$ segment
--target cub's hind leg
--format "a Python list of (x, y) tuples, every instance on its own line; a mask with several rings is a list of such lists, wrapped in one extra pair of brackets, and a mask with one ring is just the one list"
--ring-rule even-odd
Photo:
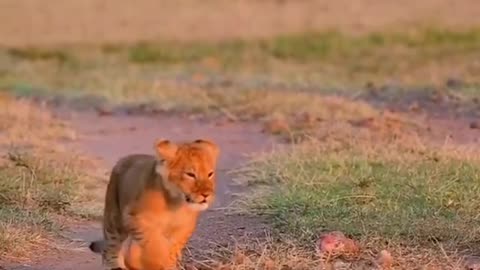
[(106, 270), (122, 270), (127, 269), (125, 266), (123, 253), (122, 250), (122, 244), (127, 237), (114, 230), (110, 230), (106, 229), (104, 231), (104, 239), (105, 243), (102, 255), (103, 263)]
[(112, 170), (106, 192), (103, 219), (103, 230), (104, 246), (102, 254), (103, 264), (106, 270), (119, 270), (126, 269), (123, 255), (121, 251), (123, 241), (126, 239), (127, 235), (123, 221), (122, 205), (120, 203), (118, 192), (118, 183), (120, 180), (119, 170), (121, 169), (121, 163), (119, 162)]

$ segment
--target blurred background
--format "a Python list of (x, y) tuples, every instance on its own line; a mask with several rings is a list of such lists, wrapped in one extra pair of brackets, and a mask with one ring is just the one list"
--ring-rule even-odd
[(317, 90), (363, 86), (368, 83), (381, 84), (389, 82), (420, 85), (442, 83), (449, 79), (474, 81), (480, 69), (478, 60), (480, 37), (480, 2), (473, 0), (409, 0), (401, 1), (365, 0), (359, 1), (299, 0), (223, 1), (219, 0), (197, 1), (167, 1), (139, 0), (134, 3), (126, 0), (44, 1), (19, 0), (15, 1), (0, 1), (0, 46), (0, 85), (23, 89), (38, 88), (49, 91), (72, 90), (120, 99), (126, 95), (131, 102), (137, 96), (130, 91), (146, 91), (152, 78), (179, 79), (213, 83), (226, 80), (254, 87), (271, 86), (275, 83), (285, 85), (309, 85)]

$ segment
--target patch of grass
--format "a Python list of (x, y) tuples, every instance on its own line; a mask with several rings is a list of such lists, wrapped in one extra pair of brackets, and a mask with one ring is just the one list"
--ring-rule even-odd
[[(380, 113), (373, 107), (362, 101), (353, 101), (343, 97), (322, 95), (314, 92), (302, 92), (298, 91), (249, 88), (217, 87), (209, 89), (180, 85), (167, 81), (157, 81), (141, 80), (131, 81), (131, 78), (117, 78), (112, 88), (103, 93), (106, 100), (110, 101), (110, 105), (117, 106), (121, 109), (131, 107), (147, 107), (153, 110), (176, 112), (199, 113), (211, 116), (222, 116), (235, 120), (246, 120), (259, 119), (267, 121), (274, 121), (278, 118), (285, 122), (286, 127), (282, 129), (282, 133), (299, 130), (305, 130), (315, 126), (317, 122), (327, 119), (332, 119), (342, 121), (353, 121), (376, 116)], [(84, 91), (85, 98), (77, 100), (67, 94), (65, 100), (71, 99), (76, 104), (84, 102), (86, 106), (94, 107), (106, 105), (93, 98), (87, 98), (88, 94), (94, 98), (98, 91)], [(13, 92), (19, 95), (30, 95), (34, 93), (45, 95), (59, 92), (47, 90), (43, 92), (27, 87), (16, 87)], [(106, 87), (110, 81), (103, 76), (98, 84)]]
[(197, 61), (206, 56), (210, 55), (212, 48), (201, 46), (188, 46), (183, 48), (173, 45), (165, 44), (161, 45), (157, 45), (144, 43), (141, 43), (129, 48), (129, 61), (136, 63), (149, 63), (158, 62), (169, 63), (186, 62)]
[[(276, 57), (301, 61), (312, 61), (323, 60), (334, 57), (359, 57), (364, 59), (374, 55), (376, 50), (387, 48), (395, 49), (401, 46), (411, 49), (444, 51), (448, 48), (454, 48), (458, 51), (461, 51), (478, 48), (478, 44), (480, 40), (480, 30), (476, 29), (462, 32), (458, 32), (429, 28), (422, 31), (411, 33), (371, 33), (363, 36), (355, 37), (350, 37), (338, 32), (313, 33), (308, 33), (301, 35), (283, 36), (264, 43), (264, 48), (271, 54)], [(396, 52), (392, 51), (392, 56)]]
[(40, 211), (53, 212), (60, 214), (65, 214), (69, 212), (74, 213), (71, 204), (82, 196), (81, 180), (82, 176), (77, 169), (73, 169), (71, 164), (60, 164), (51, 160), (30, 156), (26, 153), (21, 153), (9, 152), (7, 157), (10, 162), (0, 168), (0, 183), (1, 203), (5, 205), (9, 205), (26, 209), (39, 209)]
[(478, 42), (480, 42), (480, 29), (471, 29), (467, 31), (457, 31), (459, 32), (444, 29), (426, 28), (419, 37), (413, 36), (405, 36), (397, 35), (391, 39), (394, 40), (398, 40), (412, 47), (432, 47), (440, 45), (454, 45), (464, 49), (475, 48), (477, 47)]
[(321, 60), (331, 60), (349, 57), (358, 57), (365, 59), (373, 56), (383, 49), (390, 48), (393, 57), (394, 49), (401, 47), (423, 51), (433, 50), (439, 53), (452, 50), (459, 52), (478, 49), (480, 38), (480, 30), (476, 29), (458, 32), (442, 29), (428, 28), (424, 30), (410, 33), (392, 32), (379, 32), (358, 36), (349, 36), (336, 31), (287, 35), (280, 36), (269, 40), (245, 41), (232, 41), (216, 43), (201, 43), (197, 42), (191, 43), (140, 43), (130, 48), (130, 60), (141, 63), (148, 62), (183, 62), (187, 63), (200, 60), (206, 57), (214, 57), (221, 61), (223, 55), (227, 54), (241, 58), (246, 54), (269, 57), (286, 60), (293, 60), (304, 63), (311, 63)]
[(56, 118), (47, 110), (41, 109), (24, 100), (16, 100), (4, 92), (0, 97), (0, 118), (2, 119), (0, 127), (3, 131), (0, 135), (0, 146), (7, 147), (14, 146), (18, 148), (30, 148), (34, 147), (42, 150), (51, 149), (51, 151), (55, 150), (55, 146), (51, 146), (50, 142), (54, 140), (63, 141), (76, 139), (76, 132), (66, 123)]
[(2, 206), (0, 210), (0, 256), (13, 259), (30, 255), (33, 249), (40, 248), (44, 250), (52, 245), (52, 241), (62, 227), (62, 223), (69, 218), (88, 218), (93, 216), (97, 213), (94, 208), (101, 203), (94, 190), (87, 190), (87, 185), (98, 180), (91, 169), (91, 162), (83, 160), (81, 156), (70, 151), (65, 151), (61, 142), (74, 139), (74, 133), (66, 124), (52, 116), (49, 112), (36, 107), (28, 102), (16, 100), (3, 94), (0, 98), (0, 116), (1, 120), (0, 147), (6, 154), (0, 158), (0, 202)]
[[(269, 117), (280, 114), (288, 119), (293, 111), (314, 111), (311, 115), (320, 117), (323, 103), (316, 95), (296, 92), (298, 88), (307, 89), (311, 92), (322, 92), (334, 85), (346, 92), (357, 92), (367, 80), (382, 86), (382, 80), (398, 76), (405, 78), (409, 85), (425, 85), (431, 82), (442, 83), (453, 74), (467, 81), (475, 82), (476, 77), (467, 75), (479, 73), (473, 60), (477, 52), (479, 31), (475, 29), (461, 32), (428, 29), (412, 33), (374, 33), (357, 36), (351, 36), (337, 32), (311, 33), (283, 36), (267, 40), (211, 42), (145, 42), (129, 46), (120, 44), (106, 45), (102, 47), (80, 47), (62, 48), (61, 52), (75, 59), (75, 65), (64, 65), (56, 61), (33, 61), (38, 54), (22, 48), (17, 55), (33, 55), (22, 59), (9, 53), (0, 53), (0, 70), (8, 71), (0, 80), (0, 85), (13, 90), (19, 95), (52, 95), (75, 98), (93, 96), (108, 100), (112, 103), (131, 106), (143, 103), (164, 111), (231, 113), (238, 117), (259, 115)], [(80, 101), (71, 103), (88, 105), (89, 97)], [(106, 103), (102, 102), (89, 105), (99, 108)], [(44, 53), (48, 56), (56, 53)]]
[(474, 74), (478, 69), (472, 59), (478, 57), (480, 30), (474, 29), (458, 32), (433, 28), (428, 28), (414, 32), (405, 33), (399, 32), (379, 32), (356, 36), (346, 35), (336, 31), (285, 35), (266, 40), (246, 41), (233, 41), (214, 43), (201, 43), (197, 42), (187, 43), (143, 43), (129, 48), (129, 60), (134, 63), (156, 63), (182, 65), (196, 69), (203, 69), (224, 72), (246, 72), (250, 74), (264, 73), (277, 75), (283, 79), (298, 73), (304, 78), (321, 78), (321, 82), (352, 84), (352, 82), (381, 81), (388, 79), (401, 80), (410, 83), (414, 82), (427, 83), (433, 82), (438, 83), (447, 80), (451, 75), (460, 75), (476, 81)]
[(239, 62), (239, 59), (232, 61), (232, 58), (236, 57), (241, 59), (243, 54), (247, 48), (245, 47), (245, 43), (240, 41), (228, 41), (230, 42), (214, 43), (202, 43), (198, 42), (192, 43), (180, 43), (168, 42), (158, 43), (146, 42), (140, 43), (128, 48), (128, 53), (129, 61), (133, 63), (142, 63), (140, 64), (151, 63), (176, 64), (180, 63), (187, 64), (202, 61), (208, 58), (215, 58), (225, 66), (227, 62)]
[(7, 50), (8, 54), (14, 57), (24, 60), (32, 61), (49, 60), (54, 60), (63, 63), (73, 60), (72, 56), (65, 50), (57, 49), (51, 49), (29, 48), (13, 48)]
[(451, 92), (461, 99), (465, 101), (472, 100), (478, 103), (480, 98), (480, 85), (476, 84), (478, 85), (472, 85), (462, 86), (458, 89), (456, 89), (452, 91)]
[(83, 217), (82, 204), (91, 199), (86, 193), (84, 186), (87, 175), (73, 162), (56, 161), (51, 154), (46, 156), (34, 156), (30, 153), (21, 153), (9, 152), (8, 156), (2, 162), (0, 166), (0, 203), (2, 207), (0, 214), (0, 249), (1, 256), (18, 257), (23, 257), (40, 244), (48, 242), (52, 240), (61, 227), (57, 216)]
[[(466, 248), (474, 248), (480, 239), (480, 231), (472, 228), (480, 228), (480, 222), (476, 200), (480, 185), (479, 156), (463, 155), (457, 149), (453, 153), (445, 150), (423, 149), (401, 142), (387, 144), (381, 141), (377, 143), (351, 140), (347, 137), (341, 142), (307, 142), (287, 151), (270, 155), (255, 162), (241, 173), (251, 185), (260, 185), (264, 187), (248, 206), (262, 214), (267, 214), (280, 232), (308, 246), (324, 231), (339, 230), (360, 240), (365, 247), (372, 247), (376, 250), (387, 247), (399, 247), (407, 258), (416, 247), (437, 250), (440, 245), (449, 252)], [(430, 260), (437, 257), (430, 251), (424, 260)]]
[(263, 269), (267, 270), (282, 269), (300, 270), (313, 269), (318, 268), (318, 263), (313, 256), (312, 252), (302, 249), (291, 243), (280, 243), (271, 237), (267, 237), (264, 240), (257, 242), (251, 240), (246, 244), (236, 244), (235, 246), (226, 248), (220, 247), (213, 251), (205, 250), (205, 255), (206, 259), (195, 263), (190, 263), (186, 264), (200, 270), (215, 269), (246, 270)]
[(363, 102), (355, 102), (344, 98), (333, 96), (324, 96), (313, 93), (286, 91), (273, 91), (258, 89), (246, 89), (242, 91), (231, 91), (233, 92), (218, 91), (206, 92), (206, 99), (210, 102), (209, 106), (216, 108), (223, 108), (238, 116), (246, 119), (257, 118), (262, 118), (277, 114), (292, 118), (300, 116), (304, 113), (309, 114), (313, 121), (324, 119), (347, 120), (375, 116), (377, 112), (374, 108)]
[[(465, 74), (477, 74), (474, 60), (480, 34), (478, 29), (460, 32), (427, 29), (412, 33), (373, 33), (357, 36), (351, 36), (337, 32), (311, 33), (281, 36), (267, 40), (211, 42), (145, 42), (130, 46), (116, 44), (99, 47), (83, 47), (62, 48), (66, 53), (74, 58), (77, 64), (72, 66), (61, 65), (56, 61), (21, 61), (7, 53), (2, 55), (5, 61), (0, 61), (0, 70), (8, 70), (7, 74), (0, 79), (0, 85), (11, 90), (20, 96), (42, 96), (55, 95), (55, 99), (71, 101), (72, 106), (95, 107), (118, 105), (129, 107), (146, 107), (154, 110), (221, 115), (234, 119), (280, 119), (286, 123), (283, 132), (290, 136), (316, 125), (315, 123), (329, 118), (333, 115), (335, 119), (350, 120), (375, 116), (378, 112), (366, 105), (339, 98), (334, 100), (316, 95), (332, 84), (345, 93), (354, 94), (362, 91), (364, 82), (371, 81), (376, 85), (383, 85), (382, 81), (393, 74), (408, 77), (416, 82), (407, 85), (420, 85), (433, 81), (442, 83), (453, 74), (463, 80), (475, 83), (475, 79), (470, 79)], [(392, 87), (393, 96), (402, 96), (397, 87)], [(457, 91), (463, 93), (468, 88), (464, 87)], [(356, 86), (345, 88), (345, 83)], [(97, 101), (89, 97), (100, 97)]]
[[(179, 69), (187, 74), (202, 74), (227, 75), (246, 78), (248, 82), (254, 83), (259, 75), (272, 75), (286, 82), (293, 80), (310, 81), (320, 88), (326, 84), (362, 86), (367, 81), (381, 81), (393, 79), (410, 83), (442, 83), (452, 76), (458, 76), (475, 81), (478, 68), (474, 61), (478, 55), (480, 33), (479, 29), (456, 31), (427, 28), (413, 32), (380, 32), (354, 36), (333, 31), (327, 32), (285, 35), (263, 40), (237, 40), (218, 42), (141, 42), (133, 45), (109, 44), (97, 47), (87, 46), (64, 47), (57, 49), (36, 48), (1, 50), (0, 70), (8, 71), (8, 80), (22, 84), (60, 91), (96, 91), (101, 94), (116, 87), (116, 79), (129, 80), (129, 84), (135, 84), (136, 80), (159, 77), (177, 79)], [(109, 81), (99, 89), (98, 80)], [(43, 59), (56, 59), (60, 61), (37, 61)], [(74, 65), (63, 65), (62, 62), (75, 63)]]
[(52, 217), (45, 213), (36, 211), (30, 211), (13, 207), (2, 207), (0, 210), (0, 253), (4, 259), (12, 259), (25, 258), (33, 249), (41, 250), (45, 250), (47, 245), (52, 238), (52, 232), (59, 230), (58, 224), (52, 221)]
[(328, 32), (324, 33), (308, 33), (301, 35), (284, 36), (276, 38), (271, 41), (266, 41), (263, 46), (266, 51), (273, 56), (280, 59), (292, 60), (304, 62), (310, 62), (320, 60), (324, 60), (326, 57), (330, 57), (335, 54), (348, 53), (353, 54), (353, 51), (360, 50), (360, 44), (366, 45), (366, 47), (384, 45), (375, 42), (370, 43), (368, 38), (351, 39), (337, 32)]

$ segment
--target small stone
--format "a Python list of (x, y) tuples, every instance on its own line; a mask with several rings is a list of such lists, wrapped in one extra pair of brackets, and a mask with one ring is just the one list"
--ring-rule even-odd
[(386, 250), (381, 250), (377, 257), (377, 263), (380, 268), (381, 266), (381, 269), (389, 269), (392, 267), (393, 263), (393, 258), (390, 252)]
[(317, 247), (316, 247), (318, 255), (322, 256), (326, 254), (337, 256), (338, 255), (352, 255), (357, 254), (360, 250), (358, 243), (354, 240), (347, 237), (341, 232), (337, 231), (333, 231), (324, 234), (320, 236), (320, 238), (317, 242)]
[(101, 107), (96, 107), (95, 109), (97, 113), (97, 115), (102, 116), (109, 116), (113, 114), (113, 110), (110, 108), (103, 106)]
[(445, 83), (445, 85), (449, 88), (456, 88), (456, 89), (460, 88), (464, 86), (464, 82), (461, 80), (457, 78), (449, 78)]
[(469, 127), (472, 129), (480, 129), (480, 123), (477, 121), (471, 121)]
[(419, 112), (421, 109), (420, 105), (419, 105), (418, 101), (413, 101), (415, 102), (412, 102), (408, 108), (409, 111), (415, 112)]
[(286, 133), (290, 131), (290, 127), (288, 123), (285, 119), (278, 118), (274, 118), (264, 123), (263, 132), (274, 134), (279, 134)]

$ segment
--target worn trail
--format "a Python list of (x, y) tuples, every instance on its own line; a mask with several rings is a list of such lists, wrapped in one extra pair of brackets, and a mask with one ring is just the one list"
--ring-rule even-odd
[[(209, 138), (218, 143), (221, 148), (221, 154), (218, 167), (218, 180), (217, 198), (213, 208), (204, 214), (190, 244), (189, 251), (195, 253), (197, 247), (227, 245), (235, 238), (248, 234), (263, 234), (262, 224), (256, 220), (237, 216), (227, 216), (222, 208), (226, 207), (232, 199), (233, 188), (231, 184), (231, 178), (226, 172), (235, 168), (245, 161), (246, 155), (269, 149), (274, 143), (273, 139), (261, 133), (259, 127), (253, 124), (225, 123), (219, 123), (195, 120), (172, 116), (137, 117), (129, 116), (116, 116), (100, 117), (95, 114), (85, 113), (70, 113), (66, 115), (61, 115), (68, 119), (82, 135), (77, 146), (88, 154), (102, 159), (109, 169), (119, 157), (132, 153), (153, 153), (153, 142), (158, 138), (166, 138), (174, 140), (188, 140), (198, 138)], [(40, 262), (32, 264), (11, 266), (6, 269), (25, 270), (89, 270), (102, 269), (100, 257), (87, 249), (86, 243), (101, 236), (100, 226), (98, 222), (78, 224), (72, 227), (69, 236), (76, 241), (71, 243), (57, 255), (43, 258)]]

